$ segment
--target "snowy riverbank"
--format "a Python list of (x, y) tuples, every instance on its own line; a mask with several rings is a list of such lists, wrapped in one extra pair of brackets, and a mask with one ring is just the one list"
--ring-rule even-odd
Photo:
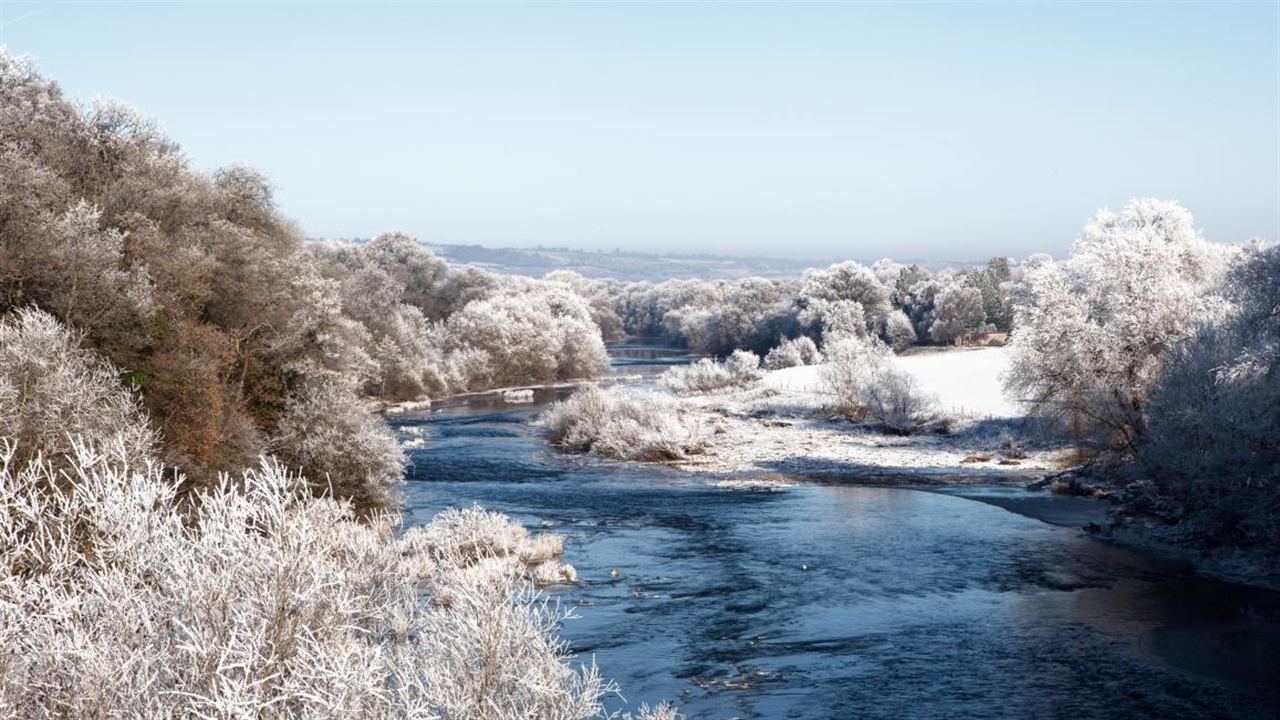
[(1187, 562), (1204, 575), (1241, 584), (1280, 589), (1280, 568), (1273, 559), (1233, 550), (1207, 550), (1177, 543), (1177, 529), (1149, 526), (1140, 521), (1116, 523), (1108, 516), (1109, 502), (1017, 490), (1067, 466), (1074, 452), (1069, 443), (1052, 444), (1024, 433), (1021, 407), (1002, 393), (1000, 378), (1010, 359), (1006, 348), (932, 350), (893, 358), (898, 367), (910, 373), (925, 392), (936, 396), (938, 410), (952, 419), (950, 433), (894, 437), (863, 426), (828, 420), (825, 410), (833, 397), (823, 378), (823, 366), (804, 366), (769, 372), (757, 386), (731, 392), (680, 398), (681, 406), (694, 415), (704, 434), (704, 452), (676, 464), (687, 471), (723, 475), (715, 484), (731, 487), (780, 487), (803, 481), (931, 486), (939, 492), (966, 497), (1056, 525), (1094, 528), (1099, 538)]
[(1008, 363), (1007, 350), (998, 347), (921, 353), (893, 359), (898, 366), (913, 375), (925, 393), (936, 396), (938, 410), (952, 419), (950, 433), (907, 436), (888, 435), (866, 427), (830, 420), (826, 411), (832, 397), (824, 379), (822, 366), (795, 367), (768, 373), (760, 384), (739, 391), (681, 398), (681, 406), (694, 415), (704, 435), (704, 452), (678, 464), (688, 471), (738, 475), (748, 482), (773, 474), (837, 481), (848, 478), (883, 483), (1023, 484), (1060, 468), (1070, 448), (1034, 446), (1024, 432), (1018, 405), (1003, 396), (999, 377)]

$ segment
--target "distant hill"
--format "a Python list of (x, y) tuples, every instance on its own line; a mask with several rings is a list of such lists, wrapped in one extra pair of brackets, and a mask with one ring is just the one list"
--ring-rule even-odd
[[(848, 259), (855, 259), (869, 266), (876, 258), (852, 258), (842, 257), (803, 259), (694, 253), (688, 254), (629, 251), (586, 251), (563, 247), (495, 248), (473, 245), (420, 243), (453, 266), (473, 266), (497, 273), (539, 277), (556, 270), (570, 270), (589, 278), (614, 278), (619, 280), (659, 282), (670, 279), (729, 280), (755, 276), (769, 278), (797, 277), (810, 268), (824, 267)], [(946, 268), (964, 268), (983, 264), (986, 260), (930, 260), (892, 258), (902, 264), (917, 264), (931, 273)], [(363, 245), (365, 237), (345, 240)]]
[(477, 245), (445, 245), (427, 244), (428, 248), (453, 265), (470, 265), (501, 273), (540, 277), (553, 270), (570, 270), (590, 278), (614, 278), (626, 281), (646, 280), (656, 282), (674, 278), (721, 279), (734, 279), (752, 276), (771, 277), (796, 277), (808, 268), (830, 264), (822, 261), (702, 254), (665, 254), (628, 251), (587, 251), (564, 248), (488, 248)]

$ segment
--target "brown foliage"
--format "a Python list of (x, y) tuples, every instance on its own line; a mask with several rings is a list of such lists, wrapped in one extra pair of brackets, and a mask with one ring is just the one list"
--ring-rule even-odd
[(240, 406), (226, 375), (234, 369), (235, 352), (232, 340), (216, 327), (180, 321), (158, 346), (151, 358), (143, 390), (144, 404), (163, 437), (165, 462), (182, 468), (196, 479), (207, 479), (222, 471), (245, 467), (261, 449), (261, 442), (252, 430), (252, 423)]

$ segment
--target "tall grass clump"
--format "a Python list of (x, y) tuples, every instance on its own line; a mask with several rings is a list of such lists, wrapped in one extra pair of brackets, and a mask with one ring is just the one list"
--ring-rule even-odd
[(709, 393), (727, 389), (745, 387), (761, 379), (760, 358), (754, 353), (744, 350), (735, 350), (724, 362), (718, 362), (705, 358), (687, 366), (670, 368), (661, 375), (660, 382), (669, 389), (679, 394), (698, 394)]
[(937, 418), (936, 403), (933, 398), (922, 393), (913, 377), (892, 365), (890, 348), (873, 337), (846, 336), (827, 344), (825, 378), (835, 395), (835, 412), (851, 420), (875, 423), (891, 433), (912, 435)]
[(679, 407), (672, 399), (660, 395), (606, 391), (592, 384), (579, 390), (567, 399), (553, 404), (538, 420), (547, 431), (550, 442), (570, 451), (591, 453), (604, 457), (622, 460), (663, 461), (679, 459), (700, 450), (701, 442), (695, 425), (684, 417)]

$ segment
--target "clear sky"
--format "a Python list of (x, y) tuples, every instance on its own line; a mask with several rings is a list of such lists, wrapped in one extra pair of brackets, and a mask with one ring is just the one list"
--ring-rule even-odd
[(14, 54), (27, 54), (73, 98), (113, 97), (157, 118), (200, 169), (244, 162), (270, 176), (282, 210), (314, 237), (355, 237), (397, 228), (429, 242), (864, 258), (975, 258), (1046, 251), (1061, 256), (1095, 210), (1141, 196), (1175, 198), (1190, 209), (1210, 240), (1239, 241), (1255, 235), (1280, 240), (1280, 3), (913, 3), (631, 2), (627, 3), (235, 2), (0, 2), (2, 41)]

